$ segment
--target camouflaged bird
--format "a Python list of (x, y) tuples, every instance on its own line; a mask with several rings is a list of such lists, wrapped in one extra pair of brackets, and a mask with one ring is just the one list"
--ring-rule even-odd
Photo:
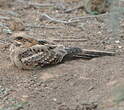
[(66, 47), (62, 45), (58, 45), (54, 43), (49, 42), (45, 40), (34, 40), (36, 39), (20, 36), (16, 36), (12, 41), (12, 43), (10, 47), (10, 57), (11, 61), (14, 65), (20, 69), (34, 69), (38, 67), (42, 68), (43, 67), (49, 65), (61, 63), (62, 61), (67, 60), (71, 58), (79, 58), (90, 59), (95, 57), (106, 56), (111, 56), (115, 54), (113, 52), (99, 51), (91, 50), (81, 49), (77, 47)]

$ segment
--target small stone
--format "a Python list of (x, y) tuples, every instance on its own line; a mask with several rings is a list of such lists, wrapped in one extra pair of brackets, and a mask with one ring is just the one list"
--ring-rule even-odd
[(27, 100), (29, 96), (27, 95), (23, 95), (21, 98), (22, 101), (27, 101)]
[(118, 46), (119, 49), (123, 48), (121, 47), (123, 46)]
[(115, 43), (117, 43), (117, 44), (121, 42), (118, 40), (116, 40)]
[(101, 34), (103, 32), (99, 31), (98, 34)]
[(53, 98), (53, 101), (57, 101), (57, 99), (55, 98)]

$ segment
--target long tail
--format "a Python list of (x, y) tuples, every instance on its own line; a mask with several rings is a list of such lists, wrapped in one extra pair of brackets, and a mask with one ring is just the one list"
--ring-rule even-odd
[(67, 56), (66, 54), (65, 58), (78, 58), (91, 59), (96, 57), (109, 56), (113, 56), (116, 54), (113, 52), (103, 51), (91, 50), (85, 49), (81, 49), (77, 47), (68, 47), (70, 48), (65, 48), (66, 52), (67, 50)]

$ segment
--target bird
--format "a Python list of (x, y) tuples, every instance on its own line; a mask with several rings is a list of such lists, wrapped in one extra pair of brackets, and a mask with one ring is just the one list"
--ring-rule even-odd
[(39, 40), (29, 37), (21, 36), (17, 36), (12, 39), (12, 42), (10, 46), (10, 59), (13, 65), (14, 64), (17, 68), (25, 70), (27, 70), (31, 69), (42, 68), (49, 65), (54, 65), (59, 64), (69, 59), (79, 58), (86, 59), (91, 59), (96, 57), (107, 56), (111, 56), (115, 55), (115, 52), (101, 51), (92, 50), (82, 49), (78, 47), (69, 47), (45, 40)]

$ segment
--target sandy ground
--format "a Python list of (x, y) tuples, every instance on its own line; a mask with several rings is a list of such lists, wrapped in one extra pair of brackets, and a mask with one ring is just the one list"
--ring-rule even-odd
[[(10, 0), (8, 3), (8, 0), (1, 0), (0, 2), (3, 4), (0, 8), (0, 25), (3, 24), (11, 24), (16, 23), (15, 20), (19, 19), (19, 22), (23, 22), (22, 28), (18, 27), (14, 28), (10, 26), (9, 29), (4, 27), (0, 26), (1, 31), (0, 34), (0, 94), (0, 110), (91, 110), (89, 109), (83, 109), (83, 104), (97, 103), (98, 108), (93, 110), (123, 110), (124, 104), (120, 106), (116, 106), (112, 101), (113, 96), (111, 91), (119, 82), (124, 80), (124, 55), (123, 51), (124, 43), (124, 24), (122, 19), (119, 25), (119, 32), (114, 34), (109, 26), (112, 23), (106, 22), (106, 18), (110, 20), (107, 15), (105, 15), (98, 17), (83, 18), (83, 19), (76, 23), (71, 24), (55, 23), (43, 18), (42, 15), (43, 13), (47, 14), (52, 17), (63, 20), (67, 20), (74, 17), (84, 16), (92, 16), (87, 14), (82, 10), (76, 10), (69, 13), (65, 13), (64, 10), (78, 5), (82, 1), (76, 0), (33, 0), (31, 3), (31, 0)], [(72, 46), (78, 46), (82, 48), (90, 49), (105, 50), (111, 51), (120, 52), (120, 54), (115, 56), (109, 57), (108, 56), (99, 58), (95, 58), (91, 60), (84, 60), (80, 59), (66, 62), (55, 66), (50, 67), (32, 71), (20, 70), (13, 66), (10, 61), (9, 56), (9, 48), (4, 48), (4, 46), (8, 41), (9, 38), (15, 33), (19, 33), (20, 31), (25, 33), (31, 37), (38, 39), (45, 39), (49, 40), (62, 39), (75, 39), (75, 42), (58, 42), (61, 44)], [(34, 3), (48, 4), (50, 6), (40, 6)], [(76, 39), (83, 39), (83, 41), (79, 41)], [(35, 26), (43, 26), (40, 28)], [(2, 18), (3, 15), (6, 18)]]

